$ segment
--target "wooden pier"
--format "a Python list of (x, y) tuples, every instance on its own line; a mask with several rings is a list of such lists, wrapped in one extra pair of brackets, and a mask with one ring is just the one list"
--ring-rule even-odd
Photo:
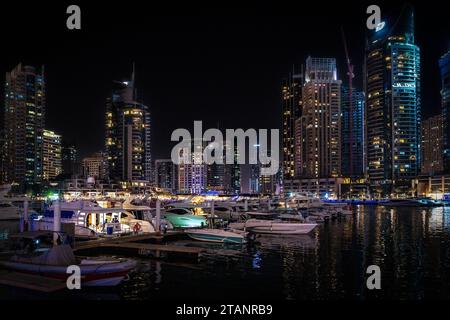
[(144, 256), (152, 255), (157, 258), (160, 258), (162, 253), (170, 255), (178, 255), (194, 257), (198, 259), (201, 253), (205, 251), (203, 248), (174, 245), (159, 243), (148, 243), (144, 241), (153, 241), (160, 242), (169, 238), (181, 235), (183, 233), (177, 232), (172, 232), (167, 234), (156, 234), (156, 233), (136, 235), (125, 236), (114, 238), (110, 238), (80, 242), (75, 245), (74, 251), (94, 250), (109, 251), (114, 250), (124, 252), (135, 255)]
[(22, 273), (4, 271), (6, 272), (0, 272), (0, 284), (3, 285), (22, 288), (42, 292), (49, 293), (61, 290), (66, 288), (66, 283), (63, 281), (51, 278), (41, 276), (37, 275), (26, 274)]

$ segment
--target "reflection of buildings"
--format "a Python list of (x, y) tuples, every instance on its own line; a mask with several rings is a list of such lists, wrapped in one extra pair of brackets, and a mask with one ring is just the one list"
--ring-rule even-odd
[(147, 106), (137, 101), (136, 92), (134, 85), (134, 70), (131, 81), (115, 82), (111, 96), (107, 99), (106, 118), (106, 150), (108, 162), (109, 177), (112, 181), (116, 181), (132, 185), (141, 185), (151, 180), (150, 120), (150, 112)]
[(45, 118), (45, 107), (46, 103), (45, 90), (44, 67), (39, 70), (31, 66), (24, 66), (20, 63), (10, 72), (6, 72), (4, 115), (4, 169), (4, 179), (8, 182), (16, 182), (28, 186), (41, 183), (43, 176), (42, 152), (43, 134)]
[(171, 159), (159, 159), (155, 161), (155, 175), (154, 182), (155, 180), (156, 187), (164, 189), (171, 192), (176, 192), (177, 186), (177, 166), (173, 163)]
[(442, 85), (441, 89), (442, 103), (442, 109), (444, 124), (444, 128), (443, 130), (444, 134), (443, 138), (444, 150), (443, 157), (444, 155), (444, 168), (446, 173), (450, 173), (450, 51), (443, 55), (439, 62), (441, 77)]
[(443, 125), (442, 115), (439, 114), (433, 117), (428, 118), (422, 122), (422, 162), (421, 173), (424, 174), (433, 175), (439, 173), (443, 171)]
[(42, 157), (43, 173), (43, 180), (46, 181), (54, 179), (62, 173), (62, 164), (61, 141), (61, 136), (52, 131), (48, 130), (43, 130), (43, 153)]
[(394, 25), (391, 21), (386, 21), (385, 27), (372, 32), (367, 41), (365, 63), (366, 114), (368, 178), (374, 192), (378, 194), (389, 194), (393, 191), (393, 187), (403, 187), (405, 192), (410, 189), (411, 181), (418, 173), (420, 169), (420, 133), (421, 113), (420, 90), (420, 48), (415, 44), (414, 31), (414, 18), (412, 9), (407, 7)]

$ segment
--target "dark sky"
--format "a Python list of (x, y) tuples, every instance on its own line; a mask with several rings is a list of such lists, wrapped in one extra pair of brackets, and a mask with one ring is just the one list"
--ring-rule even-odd
[[(340, 78), (344, 79), (344, 54), (340, 31), (341, 24), (346, 30), (351, 56), (357, 71), (357, 83), (361, 84), (361, 77), (367, 5), (374, 3), (353, 1), (331, 2), (317, 1), (306, 6), (305, 1), (273, 5), (251, 4), (234, 6), (228, 2), (182, 7), (173, 1), (164, 8), (154, 6), (151, 1), (100, 2), (95, 6), (86, 2), (73, 2), (80, 5), (82, 12), (82, 31), (70, 31), (66, 29), (66, 8), (70, 3), (57, 3), (53, 1), (41, 1), (30, 6), (18, 2), (1, 7), (2, 57), (0, 61), (1, 82), (5, 73), (21, 61), (28, 64), (45, 65), (47, 85), (47, 127), (61, 133), (68, 141), (76, 141), (83, 156), (103, 148), (105, 101), (113, 80), (124, 80), (130, 75), (132, 62), (136, 62), (136, 76), (138, 92), (143, 101), (151, 107), (153, 131), (152, 142), (155, 158), (168, 157), (170, 153), (170, 133), (177, 128), (192, 128), (194, 120), (203, 120), (205, 129), (219, 124), (221, 128), (278, 128), (280, 124), (280, 82), (295, 64), (301, 64), (307, 55), (337, 57), (340, 71)], [(440, 2), (427, 1), (411, 2), (416, 7), (416, 37), (422, 53), (423, 112), (426, 116), (436, 114), (440, 107), (438, 58), (446, 51), (450, 38), (450, 18)], [(379, 3), (383, 13), (401, 8), (402, 2)]]

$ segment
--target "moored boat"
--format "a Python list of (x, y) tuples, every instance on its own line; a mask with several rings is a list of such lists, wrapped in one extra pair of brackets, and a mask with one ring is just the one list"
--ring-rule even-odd
[(266, 220), (250, 219), (246, 221), (239, 223), (232, 223), (228, 226), (232, 229), (249, 231), (254, 233), (269, 234), (307, 234), (316, 228), (317, 224), (313, 223), (296, 223), (284, 222), (280, 220)]
[(247, 232), (240, 232), (230, 231), (218, 229), (192, 229), (185, 232), (191, 238), (195, 240), (210, 242), (223, 243), (227, 243), (242, 244), (246, 242), (246, 238)]
[(4, 261), (0, 261), (0, 266), (16, 272), (31, 274), (58, 279), (64, 281), (71, 275), (68, 272), (68, 266), (75, 266), (79, 267), (82, 286), (116, 286), (125, 279), (130, 271), (136, 267), (136, 262), (132, 260), (119, 258), (99, 257), (91, 258), (75, 256), (71, 247), (67, 244), (62, 244), (47, 248), (43, 247), (43, 243), (52, 237), (52, 233), (42, 232), (29, 232), (10, 237), (19, 241), (23, 241), (21, 250), (14, 255), (8, 260)]

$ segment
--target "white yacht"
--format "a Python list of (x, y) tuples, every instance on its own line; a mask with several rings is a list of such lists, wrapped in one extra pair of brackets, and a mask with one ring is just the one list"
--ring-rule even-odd
[[(63, 202), (60, 204), (61, 208), (61, 223), (75, 223), (75, 237), (90, 238), (100, 236), (111, 236), (124, 233), (139, 232), (155, 232), (153, 225), (147, 221), (136, 219), (134, 215), (124, 209), (118, 208), (103, 208), (95, 203), (87, 201), (76, 201), (72, 202)], [(33, 230), (53, 230), (54, 205), (52, 205), (39, 216), (37, 220), (33, 221)]]

